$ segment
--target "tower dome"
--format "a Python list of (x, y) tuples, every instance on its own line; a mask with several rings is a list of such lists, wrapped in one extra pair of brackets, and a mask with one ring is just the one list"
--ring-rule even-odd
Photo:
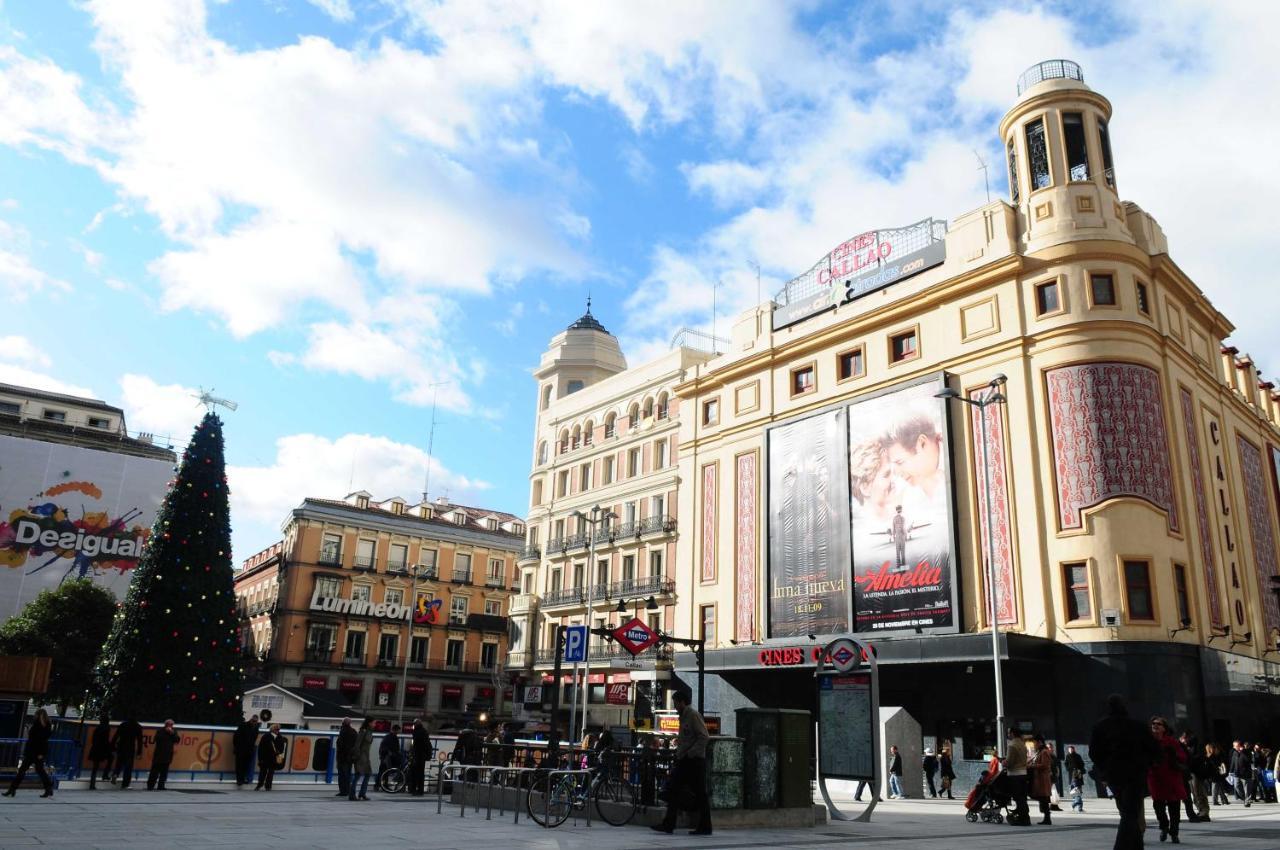
[(555, 336), (542, 356), (540, 365), (534, 374), (539, 383), (539, 411), (545, 410), (555, 400), (573, 394), (603, 379), (626, 369), (626, 363), (618, 341), (591, 312), (591, 300), (588, 296), (586, 312), (563, 331)]

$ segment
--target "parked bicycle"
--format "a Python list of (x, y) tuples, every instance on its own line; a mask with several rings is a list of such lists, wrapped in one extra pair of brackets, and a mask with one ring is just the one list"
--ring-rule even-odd
[(637, 796), (633, 786), (613, 771), (598, 764), (590, 773), (564, 773), (553, 776), (554, 771), (541, 772), (535, 775), (527, 800), (527, 808), (530, 818), (543, 827), (554, 828), (565, 822), (574, 810), (584, 810), (590, 801), (600, 819), (614, 826), (623, 826), (632, 820), (638, 808)]

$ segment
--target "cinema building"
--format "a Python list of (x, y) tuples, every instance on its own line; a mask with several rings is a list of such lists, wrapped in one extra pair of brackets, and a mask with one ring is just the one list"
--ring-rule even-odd
[[(813, 708), (813, 647), (850, 630), (873, 642), (882, 669), (882, 704), (905, 707), (921, 724), (925, 743), (947, 737), (968, 760), (995, 744), (989, 594), (994, 591), (1008, 720), (1017, 729), (1042, 731), (1063, 744), (1083, 744), (1108, 692), (1127, 693), (1137, 714), (1161, 713), (1202, 735), (1280, 740), (1280, 610), (1277, 606), (1277, 475), (1280, 471), (1280, 395), (1227, 339), (1234, 328), (1180, 268), (1155, 217), (1121, 195), (1125, 164), (1111, 159), (1112, 104), (1088, 86), (1074, 62), (1033, 66), (1019, 81), (1017, 100), (999, 124), (1012, 194), (949, 221), (935, 219), (855, 235), (734, 325), (727, 352), (692, 367), (673, 392), (680, 408), (674, 633), (707, 638), (707, 706), (731, 723), (737, 706)], [(976, 401), (998, 389), (1004, 400), (981, 409), (937, 396), (944, 388)], [(675, 672), (692, 684), (693, 658), (680, 652)]]
[(449, 728), (482, 712), (498, 717), (511, 715), (512, 697), (507, 661), (509, 604), (516, 582), (516, 558), (524, 543), (524, 522), (510, 514), (454, 504), (443, 498), (411, 505), (398, 497), (375, 503), (366, 491), (357, 491), (342, 501), (308, 498), (284, 520), (282, 541), (246, 560), (234, 579), (244, 647), (252, 677), (285, 687), (300, 697), (355, 707), (378, 720), (398, 720), (403, 699), (404, 717), (430, 716), (434, 728)]

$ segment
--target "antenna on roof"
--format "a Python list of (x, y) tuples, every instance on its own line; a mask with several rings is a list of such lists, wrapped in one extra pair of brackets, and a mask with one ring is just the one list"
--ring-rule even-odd
[(973, 152), (980, 164), (979, 169), (984, 173), (984, 185), (986, 189), (986, 194), (987, 202), (990, 203), (990, 192), (988, 174), (988, 164), (975, 148)]
[(231, 411), (235, 411), (238, 407), (238, 403), (230, 400), (217, 397), (213, 395), (214, 387), (205, 392), (202, 387), (199, 393), (191, 395), (201, 404), (205, 405), (208, 412), (213, 412), (214, 406), (222, 406)]

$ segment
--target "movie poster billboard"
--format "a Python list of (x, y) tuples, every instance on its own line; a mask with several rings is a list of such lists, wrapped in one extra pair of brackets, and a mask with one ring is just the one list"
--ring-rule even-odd
[(140, 558), (172, 475), (174, 462), (0, 435), (0, 621), (17, 613), (40, 592), (71, 578), (91, 578), (122, 598)]
[(844, 409), (835, 409), (776, 427), (768, 433), (769, 485), (769, 624), (771, 637), (788, 637), (846, 632), (849, 627), (848, 583), (850, 556), (846, 461), (847, 435)]
[(945, 386), (940, 378), (862, 400), (848, 407), (848, 458), (853, 566), (852, 591), (856, 633), (872, 633), (898, 630), (955, 631), (957, 627), (954, 536), (952, 531), (953, 499), (946, 400), (933, 397)]

